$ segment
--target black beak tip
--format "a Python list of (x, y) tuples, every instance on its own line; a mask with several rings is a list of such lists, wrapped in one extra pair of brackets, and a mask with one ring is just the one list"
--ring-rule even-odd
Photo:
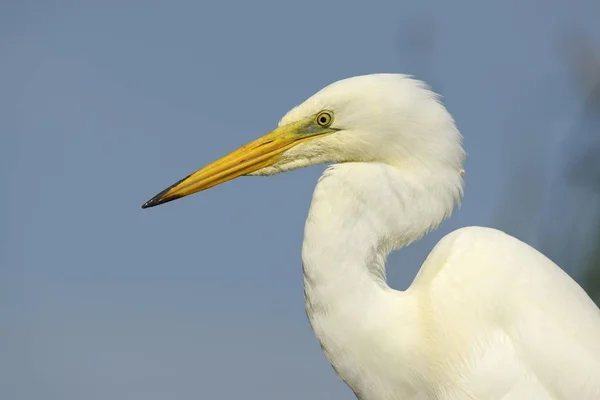
[(165, 196), (165, 194), (161, 192), (145, 203), (140, 207), (143, 209), (149, 208), (153, 207), (166, 203), (176, 200), (185, 196), (177, 195), (173, 195)]
[(189, 177), (189, 176), (182, 179), (159, 193), (142, 205), (141, 208), (144, 209), (153, 207), (184, 197), (184, 196), (175, 194), (167, 195), (167, 194), (172, 188), (176, 186)]
[(160, 200), (160, 196), (157, 195), (143, 204), (141, 207), (143, 209), (150, 208), (161, 204), (162, 203)]
[(144, 209), (153, 207), (164, 203), (170, 201), (169, 198), (173, 196), (166, 196), (167, 191), (171, 188), (167, 188), (159, 193), (143, 204), (141, 208)]
[(155, 205), (157, 204), (153, 204), (152, 200), (150, 200), (148, 201), (141, 206), (142, 209), (150, 208), (154, 206)]

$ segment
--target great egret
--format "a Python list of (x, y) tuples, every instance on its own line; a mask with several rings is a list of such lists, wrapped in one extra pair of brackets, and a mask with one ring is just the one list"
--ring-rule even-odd
[(449, 216), (463, 194), (462, 164), (465, 156), (461, 137), (450, 114), (426, 84), (400, 74), (375, 74), (346, 79), (331, 84), (288, 112), (275, 130), (184, 178), (144, 204), (144, 208), (171, 201), (222, 183), (242, 175), (268, 175), (316, 164), (332, 162), (317, 183), (306, 224), (302, 252), (306, 310), (311, 325), (331, 366), (361, 400), (424, 399), (600, 399), (600, 312), (581, 287), (548, 258), (524, 243), (500, 231), (481, 227), (462, 228), (447, 235), (435, 246), (407, 291), (394, 291), (385, 282), (385, 263), (388, 253), (421, 238)]

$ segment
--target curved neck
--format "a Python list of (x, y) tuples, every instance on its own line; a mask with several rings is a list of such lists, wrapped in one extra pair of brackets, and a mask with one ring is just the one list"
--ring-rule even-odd
[[(386, 164), (366, 163), (346, 163), (329, 167), (320, 179), (315, 191), (306, 224), (302, 255), (303, 261), (306, 311), (313, 329), (327, 357), (340, 376), (351, 386), (352, 377), (364, 360), (354, 363), (348, 358), (362, 342), (361, 337), (375, 335), (379, 328), (391, 323), (400, 323), (405, 329), (398, 341), (403, 344), (407, 359), (413, 354), (410, 350), (418, 336), (416, 331), (418, 315), (417, 307), (406, 293), (391, 290), (385, 280), (385, 261), (390, 251), (406, 245), (438, 226), (452, 211), (462, 193), (462, 178), (459, 171), (441, 168), (434, 170), (404, 170)], [(361, 374), (372, 373), (366, 368)], [(372, 367), (376, 370), (377, 362)]]
[(390, 252), (420, 238), (438, 225), (449, 216), (462, 195), (462, 178), (459, 171), (441, 168), (436, 170), (404, 170), (387, 164), (375, 163), (344, 163), (329, 167), (319, 179), (306, 223), (303, 247), (303, 258), (305, 279), (310, 285), (327, 282), (329, 286), (345, 285), (344, 293), (350, 293), (355, 285), (372, 285), (374, 289), (388, 289), (385, 279), (385, 260)]

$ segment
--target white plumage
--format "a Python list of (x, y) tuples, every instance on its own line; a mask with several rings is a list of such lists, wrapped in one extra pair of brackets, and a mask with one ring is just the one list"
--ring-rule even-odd
[(306, 225), (302, 251), (307, 316), (326, 356), (339, 375), (361, 400), (435, 399), (440, 400), (477, 399), (600, 399), (600, 312), (581, 287), (544, 255), (513, 237), (493, 229), (478, 227), (461, 228), (442, 239), (430, 254), (407, 291), (395, 291), (385, 283), (385, 263), (388, 253), (419, 239), (449, 216), (463, 194), (462, 163), (464, 159), (461, 137), (451, 116), (425, 84), (400, 74), (376, 74), (347, 79), (331, 84), (288, 113), (276, 130), (200, 170), (155, 196), (143, 206), (150, 207), (208, 188), (241, 175), (267, 175), (315, 164), (333, 162), (317, 183)]

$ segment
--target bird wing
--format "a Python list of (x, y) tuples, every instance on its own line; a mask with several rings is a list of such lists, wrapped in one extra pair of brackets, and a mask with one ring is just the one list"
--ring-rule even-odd
[(428, 348), (432, 358), (439, 357), (440, 373), (447, 374), (447, 381), (459, 391), (470, 394), (474, 398), (501, 399), (600, 399), (600, 311), (581, 287), (553, 262), (532, 247), (498, 230), (488, 228), (470, 227), (458, 230), (444, 237), (428, 257), (411, 288), (425, 300), (421, 302), (423, 319), (430, 334)]

